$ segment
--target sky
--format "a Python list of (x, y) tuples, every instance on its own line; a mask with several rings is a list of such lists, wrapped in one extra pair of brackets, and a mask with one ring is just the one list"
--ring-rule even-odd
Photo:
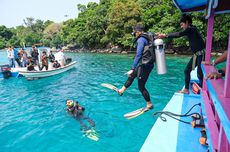
[(0, 0), (0, 25), (4, 25), (9, 28), (11, 27), (15, 27), (24, 24), (23, 20), (27, 18), (28, 17), (32, 17), (35, 19), (40, 19), (44, 21), (49, 20), (56, 22), (61, 22), (68, 19), (72, 18), (76, 18), (78, 13), (77, 6), (77, 4), (81, 4), (85, 5), (89, 2), (95, 2), (99, 3), (99, 0)]

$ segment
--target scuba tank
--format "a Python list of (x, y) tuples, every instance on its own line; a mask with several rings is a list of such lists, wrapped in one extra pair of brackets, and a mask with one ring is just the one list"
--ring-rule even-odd
[(162, 39), (157, 39), (154, 41), (155, 51), (156, 61), (156, 65), (157, 73), (160, 74), (166, 74), (167, 72), (165, 57), (164, 44)]

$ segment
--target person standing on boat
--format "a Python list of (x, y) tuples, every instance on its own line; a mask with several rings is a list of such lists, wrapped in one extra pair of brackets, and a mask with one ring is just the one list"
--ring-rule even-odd
[(205, 51), (205, 44), (203, 39), (201, 35), (196, 26), (192, 25), (192, 18), (189, 16), (185, 14), (183, 14), (180, 20), (180, 26), (183, 30), (182, 32), (178, 32), (167, 34), (159, 34), (158, 37), (161, 38), (177, 38), (185, 36), (187, 36), (189, 43), (189, 45), (192, 51), (193, 55), (189, 61), (184, 71), (185, 79), (185, 88), (177, 92), (182, 93), (189, 94), (189, 86), (191, 77), (190, 76), (191, 71), (197, 66), (197, 75), (200, 82), (200, 86), (202, 87), (203, 79), (203, 74), (201, 68), (201, 63), (203, 59)]
[(49, 60), (52, 64), (55, 60), (55, 57), (53, 53), (52, 52), (51, 50), (49, 56)]
[(36, 66), (37, 64), (40, 69), (39, 60), (38, 61), (39, 54), (37, 48), (34, 46), (32, 46), (31, 56), (32, 56), (33, 61)]
[(15, 67), (15, 61), (13, 48), (10, 46), (7, 50), (7, 55), (9, 62), (9, 66), (11, 67)]
[(137, 43), (136, 48), (137, 48), (135, 58), (132, 65), (130, 70), (127, 72), (128, 78), (123, 87), (117, 91), (119, 93), (118, 94), (122, 95), (128, 87), (130, 87), (136, 77), (138, 80), (138, 87), (140, 91), (146, 102), (146, 106), (148, 109), (152, 109), (153, 107), (153, 105), (150, 99), (150, 96), (148, 91), (145, 86), (145, 85), (152, 70), (155, 62), (152, 57), (149, 53), (149, 47), (144, 47), (148, 45), (149, 45), (149, 40), (147, 36), (145, 36), (144, 30), (144, 26), (140, 25), (137, 25), (133, 27), (134, 34), (136, 45)]
[(43, 50), (41, 61), (42, 59), (42, 65), (40, 69), (39, 68), (40, 72), (45, 66), (46, 70), (48, 70), (48, 57), (45, 50), (44, 52)]
[(27, 57), (27, 53), (23, 47), (20, 51), (20, 53), (22, 57), (22, 67), (26, 67)]
[(18, 66), (21, 67), (21, 64), (18, 54), (19, 53), (18, 50), (13, 47), (12, 48), (14, 52), (14, 56), (15, 60), (16, 61)]
[(61, 48), (60, 47), (58, 53), (55, 54), (55, 60), (57, 60), (61, 65), (62, 68), (65, 64), (66, 56), (65, 58), (64, 50)]

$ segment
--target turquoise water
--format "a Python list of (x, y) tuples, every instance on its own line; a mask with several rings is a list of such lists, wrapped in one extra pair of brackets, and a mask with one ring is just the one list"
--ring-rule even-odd
[[(127, 78), (124, 73), (129, 70), (134, 55), (82, 54), (66, 53), (78, 62), (75, 69), (59, 75), (34, 81), (28, 81), (24, 78), (20, 78), (0, 79), (0, 148), (2, 152), (26, 151), (33, 151), (37, 152), (44, 151), (60, 151), (113, 152), (135, 152), (139, 151), (156, 119), (152, 117), (152, 112), (163, 109), (170, 99), (175, 91), (183, 88), (183, 69), (188, 61), (188, 57), (182, 56), (167, 56), (167, 63), (168, 73), (165, 75), (157, 75), (155, 67), (147, 83), (147, 87), (151, 95), (151, 98), (155, 106), (154, 110), (146, 113), (134, 119), (128, 120), (122, 116), (126, 113), (132, 111), (145, 105), (145, 101), (138, 90), (136, 80), (123, 96), (119, 96), (114, 92), (99, 85), (105, 82), (121, 87)], [(96, 124), (95, 130), (99, 133), (100, 138), (97, 142), (85, 137), (81, 131), (79, 122), (65, 112), (65, 100), (69, 98), (76, 99), (87, 109), (84, 114), (94, 120)], [(0, 52), (0, 64), (7, 63), (5, 52)]]

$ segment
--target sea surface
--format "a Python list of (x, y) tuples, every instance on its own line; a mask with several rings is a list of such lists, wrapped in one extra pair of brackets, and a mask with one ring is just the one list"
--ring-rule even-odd
[[(123, 74), (130, 69), (134, 55), (106, 54), (78, 53), (65, 53), (69, 57), (78, 62), (75, 68), (59, 75), (33, 81), (28, 81), (22, 77), (18, 78), (0, 79), (0, 151), (3, 152), (62, 152), (60, 151), (71, 152), (75, 151), (82, 152), (135, 152), (139, 151), (153, 125), (157, 118), (151, 116), (155, 111), (159, 111), (163, 109), (169, 101), (175, 91), (180, 90), (184, 84), (184, 76), (183, 71), (190, 57), (186, 56), (171, 56), (167, 55), (167, 74), (163, 75), (157, 75), (155, 66), (146, 85), (151, 97), (151, 99), (154, 104), (154, 109), (140, 116), (133, 119), (127, 120), (122, 116), (126, 113), (142, 107), (146, 104), (137, 86), (136, 80), (121, 97), (115, 92), (101, 86), (101, 83), (110, 83), (120, 88), (126, 80), (127, 76)], [(81, 129), (79, 121), (74, 118), (65, 111), (65, 99), (72, 99), (76, 100), (86, 108), (84, 115), (88, 117), (94, 121), (96, 125), (94, 129), (99, 134), (99, 140), (95, 141), (87, 138)], [(0, 64), (6, 64), (8, 61), (6, 57), (6, 52), (0, 51)]]

